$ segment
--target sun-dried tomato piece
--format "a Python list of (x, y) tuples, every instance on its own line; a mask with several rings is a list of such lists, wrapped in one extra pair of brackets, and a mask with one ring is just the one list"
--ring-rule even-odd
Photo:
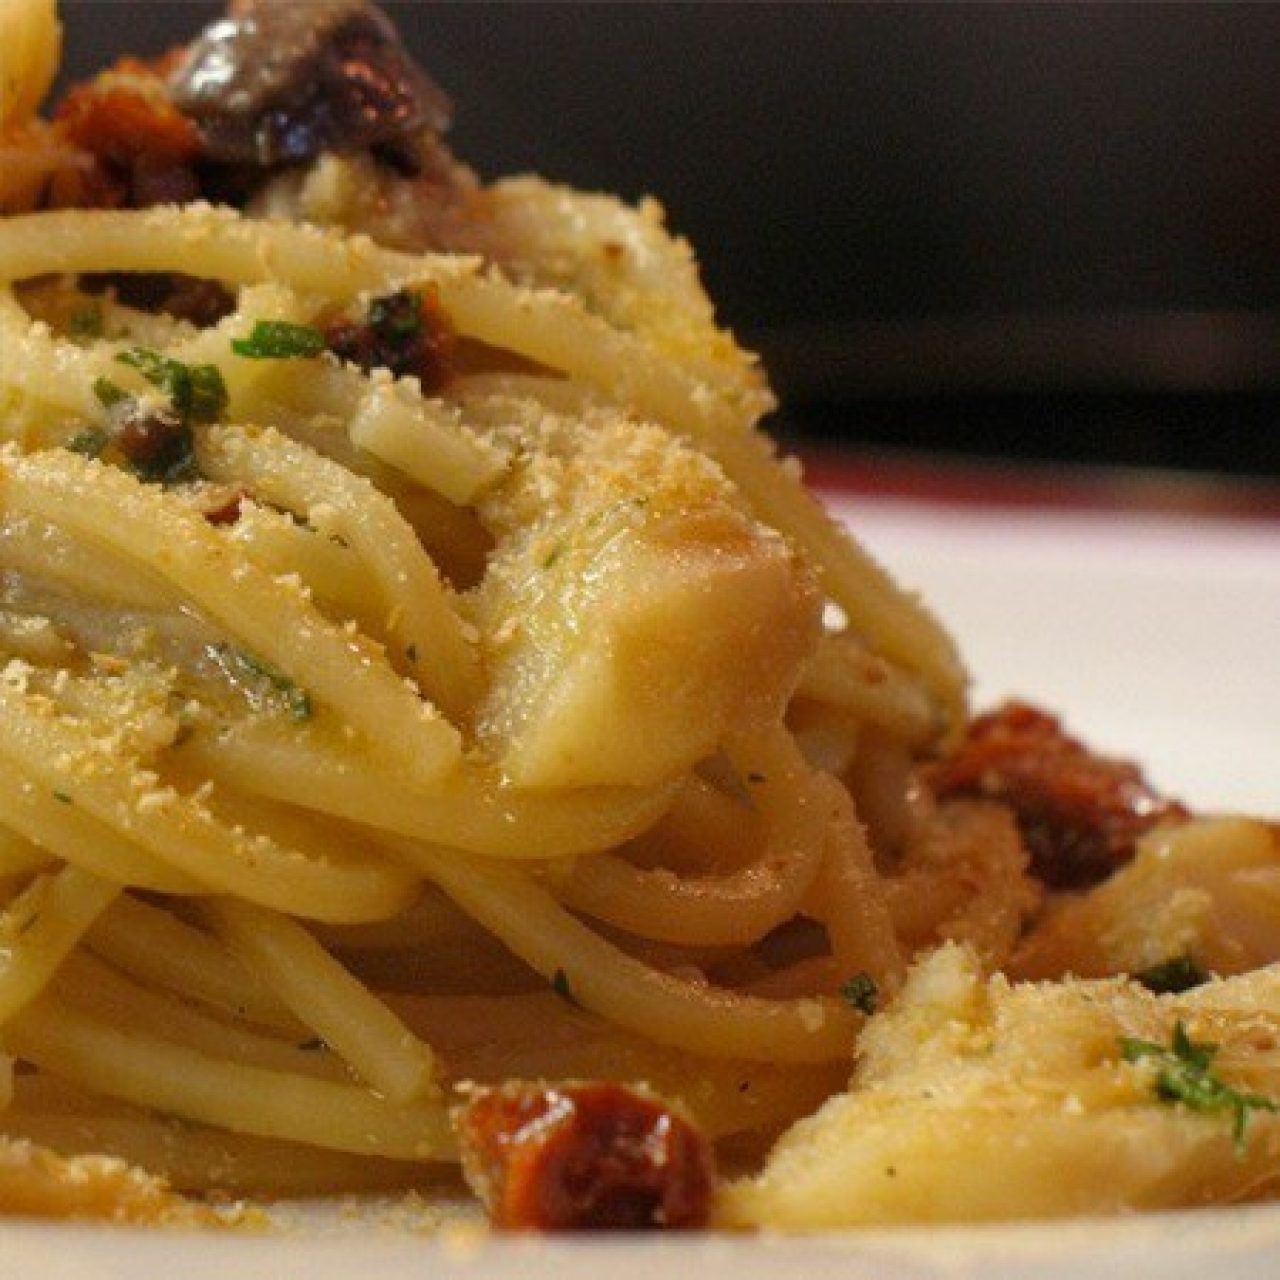
[(202, 328), (212, 327), (235, 311), (235, 296), (218, 282), (176, 273), (150, 273), (123, 272), (83, 274), (80, 278), (80, 287), (90, 294), (102, 294), (110, 290), (120, 303), (138, 310), (167, 315)]
[(976, 795), (1003, 801), (1013, 810), (1032, 858), (1033, 872), (1047, 884), (1062, 888), (1079, 888), (1098, 882), (1132, 857), (1137, 838), (1163, 820), (1189, 816), (1180, 803), (1163, 798), (1150, 787), (1139, 768), (1131, 762), (1099, 755), (1065, 732), (1056, 718), (1026, 703), (1010, 702), (974, 720), (956, 753), (931, 768), (928, 779), (938, 796)]
[(163, 77), (147, 63), (126, 57), (94, 79), (73, 88), (61, 102), (55, 117), (58, 130), (68, 141), (95, 157), (127, 191), (127, 203), (137, 208), (164, 203), (183, 203), (198, 199), (201, 193), (196, 168), (203, 147), (198, 129), (172, 102)]
[(715, 1170), (709, 1143), (692, 1123), (655, 1096), (617, 1083), (584, 1083), (549, 1086), (514, 1084), (475, 1093), (458, 1120), (465, 1174), (497, 1227), (511, 1230), (690, 1229), (707, 1225)]
[(236, 489), (218, 497), (202, 510), (203, 517), (210, 524), (216, 527), (222, 527), (237, 524), (243, 513), (243, 505), (248, 496), (242, 489)]
[(202, 152), (199, 130), (172, 102), (164, 80), (148, 64), (136, 59), (124, 58), (92, 80), (72, 88), (60, 104), (55, 117), (66, 137), (99, 157), (126, 168), (140, 156), (177, 163), (194, 162)]
[(130, 466), (140, 477), (149, 481), (168, 483), (193, 477), (197, 470), (191, 429), (177, 413), (162, 407), (140, 408), (135, 401), (130, 400), (121, 404), (113, 413), (117, 420), (113, 437), (114, 445)]
[(139, 156), (133, 166), (130, 178), (130, 202), (136, 208), (146, 208), (166, 204), (185, 204), (194, 202), (201, 197), (201, 184), (195, 169), (184, 163), (176, 163), (143, 154)]
[(456, 340), (452, 326), (434, 290), (430, 287), (421, 290), (407, 289), (372, 300), (364, 320), (340, 320), (329, 326), (325, 334), (328, 349), (363, 369), (386, 368), (398, 377), (417, 376), (425, 393), (440, 391), (454, 375)]

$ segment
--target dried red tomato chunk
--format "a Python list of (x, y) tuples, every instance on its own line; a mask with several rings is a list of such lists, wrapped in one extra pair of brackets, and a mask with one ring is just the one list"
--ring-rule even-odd
[(1014, 811), (1036, 875), (1050, 886), (1076, 889), (1098, 882), (1132, 857), (1137, 838), (1165, 819), (1188, 816), (1186, 808), (1155, 793), (1134, 763), (1097, 754), (1066, 733), (1056, 718), (1029, 704), (1013, 701), (975, 719), (956, 753), (933, 767), (928, 778), (938, 797), (977, 795), (1005, 802)]
[(243, 515), (243, 507), (248, 495), (242, 490), (237, 489), (219, 496), (203, 509), (202, 514), (205, 520), (210, 524), (216, 527), (235, 525)]
[(419, 378), (424, 393), (439, 391), (448, 384), (454, 373), (456, 339), (452, 326), (433, 288), (407, 289), (372, 300), (362, 320), (340, 320), (329, 326), (325, 333), (327, 347), (341, 358), (357, 365), (367, 372), (375, 368), (385, 368), (397, 377), (412, 376)]
[(59, 106), (55, 117), (58, 129), (67, 139), (93, 156), (117, 185), (120, 202), (137, 208), (163, 203), (185, 203), (199, 198), (200, 186), (196, 169), (203, 148), (197, 127), (175, 107), (161, 73), (141, 60), (125, 58), (95, 78), (72, 89)]
[(616, 1083), (587, 1083), (547, 1086), (516, 1083), (474, 1094), (459, 1120), (464, 1172), (497, 1227), (513, 1230), (690, 1229), (705, 1226), (709, 1218), (714, 1172), (710, 1145), (694, 1125), (653, 1095)]
[(102, 158), (125, 167), (141, 155), (176, 162), (194, 162), (201, 153), (201, 141), (195, 125), (174, 106), (162, 77), (149, 64), (127, 57), (93, 79), (72, 89), (59, 106), (55, 118), (68, 138)]
[(91, 273), (80, 276), (80, 287), (90, 294), (100, 294), (112, 290), (117, 301), (127, 306), (155, 314), (164, 314), (203, 328), (212, 327), (235, 311), (235, 296), (218, 282), (176, 273)]

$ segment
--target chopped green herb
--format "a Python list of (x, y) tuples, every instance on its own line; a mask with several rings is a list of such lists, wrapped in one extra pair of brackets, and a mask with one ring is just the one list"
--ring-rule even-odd
[(746, 777), (747, 782), (754, 785), (764, 784), (767, 780), (767, 776), (757, 772), (749, 772)]
[(1225, 1111), (1231, 1113), (1233, 1138), (1238, 1153), (1242, 1151), (1249, 1116), (1256, 1111), (1279, 1112), (1280, 1103), (1261, 1095), (1243, 1092), (1232, 1087), (1213, 1074), (1211, 1067), (1218, 1045), (1192, 1042), (1182, 1022), (1178, 1021), (1174, 1027), (1169, 1048), (1143, 1039), (1120, 1037), (1120, 1049), (1125, 1061), (1134, 1063), (1149, 1060), (1156, 1069), (1155, 1095), (1162, 1102), (1185, 1105), (1192, 1110), (1203, 1112)]
[(190, 392), (188, 407), (184, 410), (179, 406), (181, 412), (191, 421), (202, 423), (215, 422), (227, 408), (228, 394), (222, 374), (215, 364), (187, 366)]
[(181, 366), (176, 362), (151, 349), (142, 347), (130, 347), (118, 353), (116, 357), (118, 362), (138, 370), (152, 384), (168, 390), (168, 382), (178, 375), (174, 371)]
[(575, 1008), (581, 1008), (580, 1003), (571, 988), (567, 974), (563, 969), (557, 968), (552, 978), (552, 988), (559, 997)]
[(175, 408), (182, 412), (190, 398), (188, 366), (146, 348), (135, 347), (119, 352), (116, 358), (118, 362), (138, 370), (144, 378), (169, 396)]
[(649, 497), (645, 495), (639, 495), (619, 500), (596, 510), (589, 516), (585, 522), (586, 527), (596, 527), (607, 523), (628, 510), (642, 510), (648, 506), (650, 501)]
[(217, 645), (213, 651), (223, 669), (236, 680), (255, 689), (259, 695), (266, 694), (265, 701), (277, 708), (285, 710), (294, 720), (302, 721), (311, 718), (313, 711), (310, 695), (288, 675), (253, 655), (228, 645)]
[(1211, 976), (1188, 954), (1166, 960), (1134, 974), (1134, 980), (1155, 994), (1176, 994), (1192, 989), (1209, 981)]
[(316, 1037), (300, 1043), (296, 1046), (298, 1050), (306, 1052), (311, 1052), (324, 1051), (328, 1046), (322, 1038)]
[(74, 802), (72, 796), (65, 792), (60, 790), (55, 790), (53, 793), (54, 798), (59, 802), (71, 806)]
[[(98, 458), (113, 444), (128, 470), (145, 482), (169, 485), (201, 478), (191, 422), (216, 416), (225, 404), (226, 395), (220, 375), (214, 366), (184, 366), (139, 348), (119, 355), (121, 361), (144, 369), (144, 377), (162, 382), (173, 399), (173, 406), (151, 405), (130, 394), (107, 378), (99, 377), (94, 384), (95, 396), (109, 414), (109, 428), (83, 431), (66, 445), (69, 449)], [(163, 366), (171, 366), (169, 372), (157, 371)]]
[(98, 428), (87, 428), (78, 432), (66, 442), (64, 447), (71, 451), (90, 458), (98, 458), (109, 443), (109, 437), (106, 432)]
[(876, 1012), (879, 1000), (879, 993), (877, 984), (869, 974), (862, 972), (855, 975), (841, 986), (840, 995), (851, 1008), (868, 1016)]
[(231, 348), (236, 354), (249, 359), (279, 359), (312, 358), (326, 350), (325, 334), (313, 327), (284, 321), (261, 320), (256, 322), (248, 339), (232, 339)]
[(423, 325), (423, 300), (420, 294), (411, 290), (403, 290), (397, 293), (374, 299), (368, 306), (368, 322), (382, 338), (397, 340), (405, 340), (415, 338), (421, 333)]
[(100, 376), (93, 382), (93, 390), (95, 397), (104, 408), (110, 410), (130, 399), (128, 393), (109, 379)]
[(104, 331), (104, 317), (101, 308), (96, 305), (90, 305), (78, 310), (71, 315), (68, 328), (71, 336), (77, 338), (100, 338)]
[(133, 399), (112, 412), (112, 443), (129, 470), (143, 482), (167, 485), (198, 479), (200, 475), (193, 431), (188, 422), (173, 409), (162, 405), (153, 406)]
[(559, 561), (567, 550), (567, 543), (563, 540), (556, 543), (546, 555), (542, 562), (543, 569), (550, 569)]
[(183, 419), (192, 422), (211, 422), (217, 419), (226, 408), (228, 395), (221, 373), (215, 365), (189, 365), (173, 360), (147, 348), (134, 347), (119, 353), (116, 358), (119, 362), (136, 369), (150, 382), (168, 395), (175, 409)]

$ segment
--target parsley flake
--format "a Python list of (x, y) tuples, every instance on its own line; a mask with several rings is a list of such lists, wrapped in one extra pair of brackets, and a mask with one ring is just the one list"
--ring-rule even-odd
[(248, 689), (254, 702), (287, 712), (292, 719), (299, 721), (310, 719), (314, 711), (309, 693), (283, 672), (253, 655), (228, 645), (214, 645), (212, 652), (218, 663), (231, 678)]
[(576, 1008), (581, 1008), (581, 1004), (572, 990), (566, 973), (563, 969), (557, 968), (554, 973), (551, 985), (556, 994), (569, 1004)]
[(70, 335), (75, 338), (100, 338), (104, 331), (104, 318), (101, 306), (89, 305), (76, 311), (71, 315), (68, 326)]
[(206, 423), (216, 421), (227, 408), (228, 394), (221, 372), (215, 364), (187, 366), (190, 391), (188, 408), (179, 410), (191, 421)]
[(1133, 979), (1155, 994), (1177, 994), (1192, 989), (1209, 981), (1211, 975), (1206, 971), (1187, 953), (1169, 959), (1133, 974)]
[(136, 369), (148, 381), (168, 395), (174, 408), (185, 421), (205, 423), (215, 421), (227, 407), (228, 395), (224, 380), (216, 365), (186, 365), (147, 348), (133, 347), (119, 353), (116, 361)]
[(867, 972), (860, 972), (840, 986), (840, 995), (851, 1008), (868, 1016), (876, 1012), (879, 1002), (879, 992), (877, 984)]
[(74, 801), (70, 794), (60, 790), (54, 790), (53, 795), (54, 799), (63, 804), (68, 805), (73, 805)]
[(65, 443), (64, 448), (89, 458), (98, 458), (109, 444), (109, 437), (106, 432), (98, 428), (86, 428), (76, 433)]
[(109, 379), (99, 376), (93, 383), (93, 392), (95, 397), (104, 409), (111, 410), (130, 399), (129, 395), (120, 386)]
[(82, 431), (65, 446), (92, 458), (102, 457), (110, 449), (108, 460), (120, 462), (142, 481), (168, 486), (201, 478), (192, 422), (213, 420), (226, 405), (226, 390), (216, 366), (186, 366), (139, 347), (119, 354), (116, 359), (142, 371), (146, 378), (169, 394), (171, 405), (151, 405), (102, 376), (94, 380), (94, 395), (107, 412), (107, 427)]
[(1124, 1061), (1135, 1063), (1149, 1060), (1155, 1069), (1154, 1093), (1160, 1101), (1170, 1104), (1181, 1104), (1192, 1110), (1207, 1113), (1225, 1111), (1232, 1115), (1232, 1132), (1237, 1154), (1243, 1153), (1246, 1128), (1250, 1116), (1254, 1111), (1279, 1112), (1280, 1103), (1261, 1095), (1239, 1091), (1220, 1079), (1211, 1070), (1213, 1060), (1219, 1050), (1216, 1044), (1193, 1042), (1180, 1019), (1174, 1026), (1169, 1047), (1138, 1038), (1121, 1037), (1119, 1043)]
[(417, 337), (423, 329), (422, 296), (411, 290), (403, 290), (397, 293), (372, 300), (368, 308), (369, 323), (381, 336), (394, 340), (407, 340)]
[(280, 320), (258, 320), (247, 338), (231, 340), (231, 347), (234, 353), (247, 359), (282, 359), (313, 358), (321, 354), (327, 346), (324, 334), (314, 327)]

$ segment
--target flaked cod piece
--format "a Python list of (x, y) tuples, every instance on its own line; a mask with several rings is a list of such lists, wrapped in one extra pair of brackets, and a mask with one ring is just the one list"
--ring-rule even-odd
[(220, 1220), (212, 1211), (185, 1200), (171, 1192), (163, 1181), (112, 1157), (91, 1155), (67, 1159), (29, 1142), (0, 1136), (0, 1214), (50, 1218), (91, 1219), (146, 1225), (192, 1226), (213, 1224)]
[(1159, 828), (1140, 839), (1133, 861), (1087, 893), (1060, 895), (1015, 953), (1009, 968), (1020, 978), (1048, 978), (1067, 971), (1086, 978), (1143, 972), (1181, 959), (1199, 972), (1230, 976), (1280, 961), (1280, 826), (1240, 817), (1219, 817)]
[(1231, 1202), (1273, 1191), (1280, 1174), (1280, 1117), (1268, 1108), (1280, 1095), (1280, 965), (1207, 984), (1181, 996), (1156, 996), (1127, 979), (1014, 984), (999, 976), (984, 981), (972, 952), (947, 945), (915, 967), (897, 1003), (867, 1024), (853, 1085), (781, 1138), (761, 1174), (726, 1188), (719, 1211), (723, 1225), (813, 1229), (860, 1225), (1068, 1216)]
[(820, 602), (811, 571), (783, 537), (752, 519), (717, 465), (654, 427), (607, 408), (585, 406), (576, 418), (552, 414), (513, 402), (502, 408), (516, 461), (510, 477), (481, 504), (482, 518), (499, 543), (473, 609), (491, 682), (477, 717), (478, 737), (514, 782), (527, 788), (651, 784), (674, 776), (713, 752), (728, 734), (778, 720), (819, 634)]

